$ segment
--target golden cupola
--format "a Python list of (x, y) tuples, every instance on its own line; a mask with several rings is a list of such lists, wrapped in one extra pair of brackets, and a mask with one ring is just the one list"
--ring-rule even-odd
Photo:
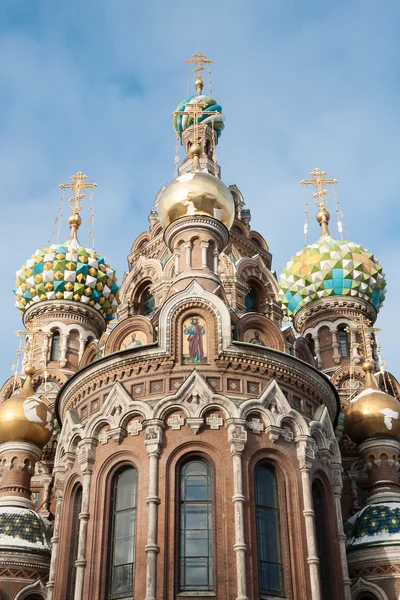
[(14, 395), (0, 404), (0, 443), (22, 440), (34, 444), (39, 448), (43, 448), (51, 438), (53, 431), (53, 416), (48, 406), (36, 395), (32, 386), (32, 378), (35, 373), (35, 369), (32, 365), (28, 365), (25, 369), (26, 378), (23, 387)]
[(351, 401), (345, 415), (345, 428), (350, 438), (357, 444), (373, 438), (394, 438), (400, 441), (400, 402), (387, 393), (379, 390), (373, 376), (374, 363), (370, 360), (366, 360), (362, 367), (366, 375), (366, 380), (365, 389)]

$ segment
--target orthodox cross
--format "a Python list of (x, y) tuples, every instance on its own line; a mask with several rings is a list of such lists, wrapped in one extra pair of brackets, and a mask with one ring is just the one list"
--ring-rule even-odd
[(193, 55), (191, 59), (186, 59), (185, 62), (192, 64), (196, 64), (196, 66), (193, 70), (196, 76), (196, 80), (195, 84), (196, 90), (200, 95), (203, 87), (203, 72), (206, 64), (208, 65), (213, 63), (213, 61), (209, 59), (201, 52), (197, 52), (197, 53)]
[(318, 190), (313, 195), (316, 205), (321, 209), (325, 207), (328, 202), (323, 198), (328, 192), (323, 186), (329, 184), (334, 185), (338, 183), (338, 179), (326, 179), (326, 173), (318, 168), (317, 168), (310, 173), (312, 179), (308, 180), (304, 180), (300, 181), (300, 185), (312, 185)]
[(218, 114), (218, 111), (206, 111), (202, 110), (204, 105), (201, 101), (191, 104), (187, 103), (185, 106), (185, 111), (174, 111), (173, 115), (178, 115), (182, 116), (186, 115), (193, 119), (193, 130), (194, 136), (193, 143), (197, 144), (199, 141), (199, 136), (198, 132), (199, 128), (199, 124), (198, 120), (201, 116), (206, 115), (213, 115)]
[[(353, 322), (354, 326), (346, 328), (346, 331), (351, 332), (360, 332), (362, 341), (362, 346), (364, 354), (366, 360), (369, 356), (369, 350), (373, 344), (372, 334), (381, 331), (381, 328), (371, 326), (371, 321), (362, 315), (353, 318)], [(359, 344), (356, 345), (359, 346)]]
[[(34, 357), (35, 351), (43, 346), (43, 337), (51, 338), (53, 332), (47, 331), (42, 330), (42, 324), (37, 321), (35, 321), (32, 325), (29, 330), (24, 330), (26, 331), (19, 330), (14, 333), (20, 337), (24, 336), (26, 340), (24, 348), (24, 351), (27, 355), (27, 362), (31, 364), (34, 362)], [(37, 342), (37, 337), (41, 335), (41, 342)]]
[(65, 184), (61, 184), (58, 186), (62, 189), (73, 189), (74, 195), (69, 200), (70, 206), (73, 214), (77, 214), (83, 207), (80, 202), (85, 196), (82, 191), (89, 188), (93, 189), (97, 187), (97, 184), (93, 183), (86, 183), (87, 176), (79, 171), (74, 175), (70, 177), (72, 183)]

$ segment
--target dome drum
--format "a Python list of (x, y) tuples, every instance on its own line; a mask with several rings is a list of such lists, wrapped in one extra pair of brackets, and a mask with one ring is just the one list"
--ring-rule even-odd
[(219, 220), (207, 215), (196, 215), (192, 216), (185, 216), (170, 224), (165, 231), (164, 238), (166, 244), (172, 251), (179, 238), (193, 235), (194, 231), (199, 234), (204, 233), (207, 237), (211, 234), (213, 238), (217, 243), (218, 251), (222, 252), (227, 245), (229, 240), (229, 233), (225, 225)]

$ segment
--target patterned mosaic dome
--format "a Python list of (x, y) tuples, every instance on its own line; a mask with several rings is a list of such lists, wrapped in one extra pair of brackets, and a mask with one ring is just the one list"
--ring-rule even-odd
[(287, 264), (280, 277), (280, 300), (287, 315), (292, 316), (305, 305), (322, 297), (351, 295), (369, 301), (378, 311), (385, 298), (386, 284), (382, 268), (372, 254), (355, 243), (336, 240), (329, 235), (324, 235), (315, 243), (307, 246), (298, 252)]
[(212, 98), (202, 94), (200, 95), (192, 95), (183, 100), (177, 107), (173, 117), (173, 121), (174, 129), (181, 138), (182, 133), (193, 124), (194, 119), (188, 114), (181, 115), (176, 113), (190, 112), (190, 105), (199, 104), (202, 111), (211, 112), (216, 112), (212, 115), (204, 114), (197, 118), (197, 122), (203, 124), (209, 124), (214, 123), (214, 129), (219, 137), (224, 127), (224, 123), (225, 117), (222, 113), (222, 107)]
[(118, 288), (115, 272), (105, 260), (93, 250), (81, 247), (75, 238), (60, 245), (54, 245), (36, 251), (21, 269), (16, 273), (17, 277), (15, 286), (13, 290), (16, 297), (16, 306), (23, 314), (29, 306), (44, 300), (68, 300), (83, 303), (96, 309), (108, 320), (112, 319), (119, 303)]
[(19, 551), (32, 549), (50, 551), (50, 528), (38, 514), (33, 510), (25, 508), (4, 506), (0, 508), (0, 546), (2, 549), (7, 548), (18, 548)]
[(347, 544), (348, 548), (359, 547), (363, 545), (389, 544), (387, 543), (399, 544), (400, 540), (400, 502), (383, 502), (381, 503), (368, 505), (354, 515), (346, 522), (344, 527), (347, 539)]

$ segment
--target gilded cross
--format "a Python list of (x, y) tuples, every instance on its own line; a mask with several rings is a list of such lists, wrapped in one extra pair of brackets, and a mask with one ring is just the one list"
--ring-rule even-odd
[(356, 331), (360, 332), (362, 340), (362, 345), (365, 359), (370, 355), (369, 349), (374, 343), (372, 335), (376, 332), (381, 331), (381, 328), (371, 326), (371, 321), (364, 316), (361, 315), (353, 318), (353, 322), (354, 326), (346, 328), (346, 331)]
[(86, 189), (93, 189), (97, 187), (97, 184), (93, 183), (86, 183), (87, 176), (79, 171), (74, 175), (70, 177), (73, 183), (64, 184), (60, 184), (60, 189), (73, 189), (74, 195), (69, 200), (70, 206), (73, 213), (74, 214), (78, 213), (83, 207), (79, 202), (86, 196), (82, 192)]
[(190, 59), (186, 59), (185, 62), (192, 64), (196, 64), (196, 68), (192, 70), (196, 75), (197, 77), (201, 79), (202, 77), (202, 72), (204, 71), (205, 67), (204, 65), (209, 64), (213, 64), (213, 61), (207, 58), (203, 53), (199, 52), (196, 52)]
[(313, 195), (316, 205), (321, 209), (325, 207), (328, 202), (323, 197), (328, 193), (324, 186), (328, 184), (334, 185), (338, 183), (338, 179), (326, 179), (326, 172), (325, 172), (318, 168), (310, 173), (312, 179), (308, 180), (304, 180), (300, 181), (300, 185), (313, 185), (317, 190)]
[(29, 330), (21, 331), (23, 330), (18, 330), (14, 333), (20, 337), (24, 336), (26, 340), (24, 348), (24, 352), (26, 355), (29, 363), (33, 363), (35, 351), (43, 346), (43, 341), (37, 342), (37, 337), (41, 336), (42, 341), (44, 337), (50, 338), (53, 334), (49, 331), (44, 331), (42, 328), (42, 324), (36, 321), (30, 326)]

